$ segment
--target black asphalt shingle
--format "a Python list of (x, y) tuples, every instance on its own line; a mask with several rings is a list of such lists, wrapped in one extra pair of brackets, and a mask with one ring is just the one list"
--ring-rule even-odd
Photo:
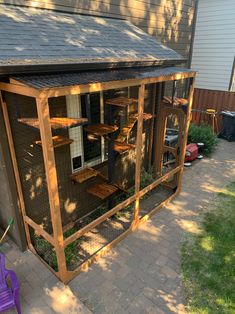
[(178, 53), (164, 46), (153, 38), (129, 22), (122, 20), (74, 14), (59, 13), (53, 11), (38, 9), (19, 7), (10, 5), (8, 6), (0, 5), (0, 66), (55, 64), (77, 64), (107, 62), (128, 62), (147, 61), (160, 62), (171, 61), (173, 63), (184, 59)]

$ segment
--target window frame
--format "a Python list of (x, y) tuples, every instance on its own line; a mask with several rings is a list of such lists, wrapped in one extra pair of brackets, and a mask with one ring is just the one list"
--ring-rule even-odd
[[(104, 137), (101, 137), (101, 152), (99, 156), (91, 160), (86, 162), (84, 158), (84, 141), (83, 130), (83, 126), (80, 126), (76, 127), (78, 133), (77, 137), (79, 140), (81, 148), (82, 148), (79, 153), (80, 153), (81, 157), (81, 167), (74, 169), (73, 164), (73, 158), (77, 157), (80, 155), (78, 153), (77, 156), (72, 156), (74, 155), (74, 151), (70, 148), (71, 160), (71, 165), (72, 171), (73, 173), (81, 170), (87, 167), (93, 167), (100, 164), (106, 160), (108, 159), (105, 155), (105, 141)], [(104, 123), (104, 101), (103, 92), (98, 92), (99, 96), (100, 116), (100, 123)], [(81, 97), (85, 94), (80, 94), (76, 95), (72, 95), (77, 97), (77, 104), (79, 107), (77, 111), (77, 113), (78, 111), (80, 116), (78, 118), (82, 116)], [(66, 97), (66, 102), (67, 114), (69, 117), (68, 113), (69, 109), (68, 110), (69, 105), (68, 100), (69, 98)], [(72, 131), (70, 131), (69, 129), (69, 137), (71, 137), (74, 141), (73, 136), (71, 136)], [(75, 116), (72, 117), (76, 118)]]

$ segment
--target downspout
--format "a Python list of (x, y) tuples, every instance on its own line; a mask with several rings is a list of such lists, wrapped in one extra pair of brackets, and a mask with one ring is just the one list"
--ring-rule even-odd
[(230, 80), (229, 85), (228, 91), (231, 91), (229, 92), (235, 91), (235, 57), (234, 55), (234, 59), (232, 68)]

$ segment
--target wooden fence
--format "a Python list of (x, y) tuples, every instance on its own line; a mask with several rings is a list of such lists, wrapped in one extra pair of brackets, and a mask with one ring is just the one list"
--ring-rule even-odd
[[(211, 123), (211, 117), (204, 113), (202, 112), (209, 108), (211, 109), (215, 109), (218, 113), (224, 110), (226, 110), (235, 111), (235, 92), (222, 91), (203, 89), (198, 89), (196, 88), (194, 92), (193, 109), (203, 111), (201, 112), (193, 112), (192, 117), (192, 121), (197, 124), (204, 123), (202, 122), (207, 122)], [(221, 123), (221, 118), (219, 114), (218, 116), (219, 127), (220, 129)]]

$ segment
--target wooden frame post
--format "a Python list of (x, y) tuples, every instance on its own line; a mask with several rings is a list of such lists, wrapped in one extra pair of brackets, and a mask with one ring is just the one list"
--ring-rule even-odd
[(148, 160), (148, 170), (150, 170), (152, 165), (152, 157), (153, 147), (154, 131), (155, 119), (154, 119), (156, 112), (155, 113), (156, 101), (156, 97), (158, 89), (157, 87), (157, 83), (154, 83), (153, 88), (152, 94), (153, 99), (151, 103), (152, 105), (152, 112), (153, 118), (151, 119), (149, 135), (149, 139)]
[(158, 148), (155, 150), (154, 171), (156, 176), (158, 177), (162, 175), (163, 152), (163, 148), (165, 141), (166, 123), (166, 119), (162, 102), (163, 96), (164, 98), (165, 86), (165, 82), (162, 82), (161, 91), (161, 93), (159, 93), (158, 101), (158, 105), (157, 118), (155, 129), (155, 138), (156, 136), (155, 144)]
[(42, 94), (37, 99), (36, 97), (37, 110), (40, 128), (40, 131), (43, 153), (45, 170), (46, 174), (51, 216), (53, 231), (53, 236), (54, 240), (57, 259), (59, 276), (62, 281), (66, 280), (67, 271), (65, 255), (64, 248), (64, 241), (62, 225), (60, 206), (58, 187), (57, 176), (53, 144), (49, 110), (48, 98)]
[(142, 140), (143, 122), (144, 102), (145, 90), (145, 86), (146, 85), (142, 84), (139, 88), (138, 105), (138, 117), (137, 130), (136, 151), (136, 159), (135, 180), (135, 197), (136, 197), (135, 201), (135, 205), (133, 218), (132, 229), (134, 229), (138, 226), (139, 222), (139, 204), (140, 198), (139, 194), (140, 190), (141, 170), (142, 154)]
[[(195, 83), (195, 77), (192, 77), (188, 80), (190, 80), (189, 86), (188, 103), (187, 113), (186, 117), (186, 121), (184, 131), (184, 135), (182, 141), (181, 151), (179, 161), (179, 165), (182, 165), (183, 167), (186, 151), (187, 142), (189, 126), (191, 121), (191, 112), (192, 108), (194, 91)], [(177, 193), (180, 193), (182, 185), (182, 180), (183, 172), (184, 168), (182, 167), (176, 178), (177, 184)]]

